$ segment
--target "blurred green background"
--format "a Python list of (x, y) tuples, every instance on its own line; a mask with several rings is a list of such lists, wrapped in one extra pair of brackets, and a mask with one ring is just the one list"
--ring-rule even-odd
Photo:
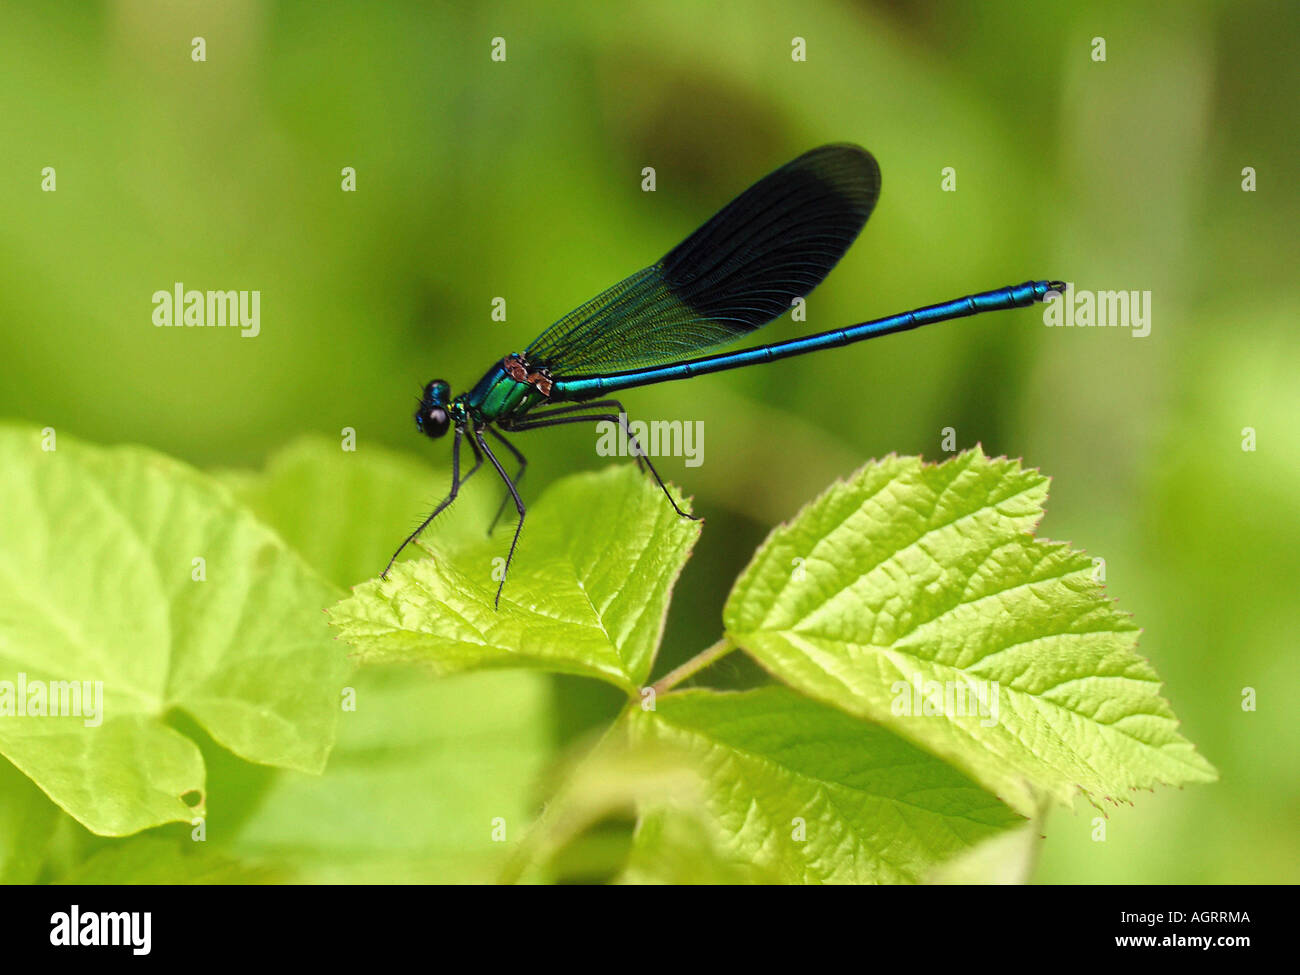
[[(1295, 56), (1300, 10), (1294, 3), (1161, 3), (647, 2), (611, 4), (222, 2), (0, 2), (0, 414), (103, 443), (143, 442), (203, 467), (257, 467), (294, 436), (356, 428), (359, 446), (386, 444), (445, 467), (447, 446), (419, 439), (409, 418), (420, 385), (437, 376), (462, 389), (573, 306), (656, 258), (751, 181), (810, 147), (833, 140), (863, 143), (882, 163), (883, 197), (862, 238), (809, 303), (807, 323), (774, 322), (764, 341), (825, 329), (1031, 278), (1065, 277), (1080, 288), (1151, 290), (1152, 332), (1139, 340), (1126, 329), (1045, 329), (1037, 310), (998, 314), (766, 367), (628, 393), (632, 417), (705, 420), (704, 466), (661, 463), (708, 521), (679, 589), (658, 674), (714, 641), (727, 589), (767, 530), (840, 474), (889, 451), (942, 458), (941, 429), (953, 426), (958, 444), (1021, 457), (1055, 477), (1043, 533), (1104, 557), (1110, 590), (1134, 616), (1186, 734), (1223, 773), (1217, 786), (1141, 795), (1109, 812), (1105, 842), (1096, 842), (1091, 808), (1052, 815), (1036, 879), (1045, 882), (1294, 882), (1300, 878), (1300, 788), (1292, 710), (1297, 681), (1295, 580), (1300, 569), (1300, 348), (1295, 337)], [(260, 289), (262, 333), (153, 327), (151, 294), (178, 281), (197, 289)], [(523, 436), (531, 498), (560, 473), (603, 465), (590, 430), (568, 428)], [(576, 736), (618, 705), (603, 688), (566, 680), (555, 684), (561, 738)], [(355, 514), (389, 521), (397, 539), (419, 509)], [(714, 679), (741, 685), (756, 675), (732, 658)], [(356, 167), (357, 192), (340, 192), (342, 167)], [(507, 298), (508, 321), (492, 322), (490, 301)], [(488, 57), (493, 36), (507, 40), (504, 64)], [(657, 192), (640, 190), (644, 166), (657, 169)], [(956, 169), (957, 192), (940, 191), (942, 168)], [(45, 166), (57, 169), (57, 192), (40, 191)], [(206, 39), (206, 63), (190, 60), (193, 36)], [(1243, 688), (1257, 689), (1258, 711), (1242, 711)], [(793, 37), (806, 39), (807, 62), (791, 60)], [(1246, 166), (1257, 171), (1257, 191), (1242, 192)], [(1093, 61), (1093, 37), (1105, 38), (1106, 62)], [(429, 482), (428, 502), (444, 492), (442, 472)]]

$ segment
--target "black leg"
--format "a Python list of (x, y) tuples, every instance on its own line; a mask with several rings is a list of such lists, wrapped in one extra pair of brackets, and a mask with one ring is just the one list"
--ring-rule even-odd
[[(621, 402), (612, 398), (590, 401), (541, 410), (530, 414), (522, 421), (515, 421), (530, 424), (535, 422), (581, 411), (586, 412), (597, 410), (602, 411), (602, 418), (605, 411), (612, 407), (621, 415), (626, 416), (626, 410)], [(644, 462), (640, 451), (633, 451), (634, 459), (639, 470), (644, 470)], [(503, 428), (509, 430), (524, 428), (508, 424), (503, 424)], [(629, 434), (629, 440), (636, 441)], [(623, 432), (627, 433), (626, 427)]]
[[(527, 461), (523, 454), (494, 428), (490, 426), (485, 428), (511, 452), (519, 463), (519, 468), (514, 479), (514, 485), (518, 485), (526, 471)], [(488, 528), (489, 538), (505, 509), (506, 504), (510, 499), (511, 495), (508, 491), (503, 497), (495, 515)]]
[(477, 441), (478, 445), (501, 477), (515, 503), (519, 518), (507, 557), (505, 567), (497, 590), (494, 608), (499, 609), (500, 597), (524, 522), (526, 509), (514, 485), (478, 430), (471, 430), (471, 437)]
[(482, 456), (477, 445), (471, 440), (470, 444), (477, 461), (463, 479), (459, 475), (459, 455), (463, 432), (462, 427), (457, 427), (454, 434), (452, 457), (452, 482), (449, 494), (433, 511), (403, 542), (390, 559), (388, 564), (381, 574), (381, 579), (385, 579), (392, 566), (405, 547), (414, 541), (422, 532), (457, 496), (460, 486), (478, 470), (482, 462)]
[(603, 414), (567, 416), (542, 415), (516, 422), (509, 429), (516, 431), (522, 431), (572, 423), (605, 421), (617, 423), (625, 434), (635, 455), (644, 462), (678, 515), (693, 520), (700, 519), (683, 511), (672, 496), (656, 469), (623, 419), (624, 415), (621, 411), (618, 415)]
[(621, 403), (613, 399), (603, 399), (558, 406), (550, 408), (543, 408), (529, 414), (525, 417), (525, 422), (537, 419), (557, 416), (581, 411), (604, 410), (610, 407), (616, 408), (620, 412), (625, 412)]

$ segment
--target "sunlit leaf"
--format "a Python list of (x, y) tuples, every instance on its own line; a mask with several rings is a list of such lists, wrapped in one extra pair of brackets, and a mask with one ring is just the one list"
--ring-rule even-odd
[(398, 563), (386, 581), (377, 579), (356, 587), (354, 595), (330, 609), (331, 620), (362, 661), (418, 661), (443, 674), (478, 668), (535, 668), (601, 678), (631, 692), (644, 683), (660, 640), (671, 590), (699, 533), (699, 523), (678, 516), (653, 481), (628, 464), (595, 473), (574, 475), (552, 485), (530, 509), (516, 559), (510, 570), (498, 612), (493, 602), (510, 529), (472, 545), (446, 546), (436, 536), (436, 525), (429, 530), (432, 557)]
[(376, 666), (360, 669), (355, 678), (355, 710), (344, 711), (329, 767), (321, 777), (282, 771), (228, 847), (234, 856), (273, 867), (296, 883), (491, 883), (540, 810), (536, 782), (553, 752), (551, 691), (545, 676), (526, 672), (469, 674), (441, 680), (410, 666)]
[(1041, 793), (1067, 804), (1080, 790), (1092, 797), (1126, 797), (1133, 789), (1213, 780), (1214, 770), (1177, 731), (1177, 721), (1150, 664), (1135, 652), (1138, 628), (1105, 597), (1086, 554), (1029, 535), (1041, 516), (1049, 479), (1010, 460), (988, 458), (977, 448), (934, 466), (913, 458), (892, 457), (867, 465), (847, 481), (837, 483), (769, 537), (732, 591), (724, 615), (728, 635), (788, 685), (847, 712), (878, 722), (952, 763), (1026, 814), (1034, 812)]
[[(337, 592), (213, 481), (181, 464), (140, 448), (98, 449), (60, 435), (56, 450), (46, 451), (36, 431), (8, 427), (0, 430), (0, 507), (8, 513), (0, 526), (0, 677), (14, 686), (0, 685), (0, 751), (65, 810), (94, 832), (117, 835), (203, 814), (204, 769), (199, 749), (165, 721), (172, 708), (190, 714), (218, 741), (246, 760), (317, 772), (323, 767), (334, 737), (340, 687), (350, 668), (320, 613)], [(31, 716), (31, 687), (57, 689), (71, 716)], [(19, 683), (27, 685), (27, 715), (18, 714)], [(72, 686), (84, 691), (79, 705), (70, 696)]]
[[(709, 843), (697, 837), (695, 844), (723, 850), (730, 865), (725, 871), (710, 859), (702, 860), (694, 882), (708, 882), (744, 872), (738, 864), (788, 883), (879, 883), (920, 882), (937, 864), (1022, 821), (1015, 813), (950, 766), (884, 730), (778, 686), (738, 693), (693, 690), (661, 695), (655, 712), (630, 711), (632, 737), (678, 749), (692, 758), (700, 772), (713, 835)], [(633, 878), (660, 875), (677, 883), (689, 880), (677, 850), (663, 850), (665, 839), (674, 842), (684, 833), (653, 819), (674, 812), (649, 807), (650, 827), (640, 832), (632, 860)]]

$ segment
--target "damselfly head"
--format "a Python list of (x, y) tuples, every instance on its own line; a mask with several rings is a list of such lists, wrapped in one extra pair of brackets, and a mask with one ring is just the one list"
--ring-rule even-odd
[(450, 385), (443, 380), (434, 380), (424, 387), (419, 408), (414, 415), (417, 428), (420, 432), (431, 438), (438, 438), (445, 434), (449, 427), (449, 419), (446, 407), (450, 399)]

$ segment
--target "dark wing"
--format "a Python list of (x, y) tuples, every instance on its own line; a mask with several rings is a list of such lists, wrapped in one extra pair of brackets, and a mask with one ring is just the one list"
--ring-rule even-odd
[(752, 332), (790, 309), (793, 298), (805, 296), (825, 278), (856, 238), (874, 208), (881, 186), (878, 164), (866, 150), (850, 144), (833, 144), (811, 150), (751, 186), (658, 262), (634, 274), (566, 315), (530, 344), (524, 355), (533, 366), (546, 366), (557, 379), (604, 374), (675, 361)]

